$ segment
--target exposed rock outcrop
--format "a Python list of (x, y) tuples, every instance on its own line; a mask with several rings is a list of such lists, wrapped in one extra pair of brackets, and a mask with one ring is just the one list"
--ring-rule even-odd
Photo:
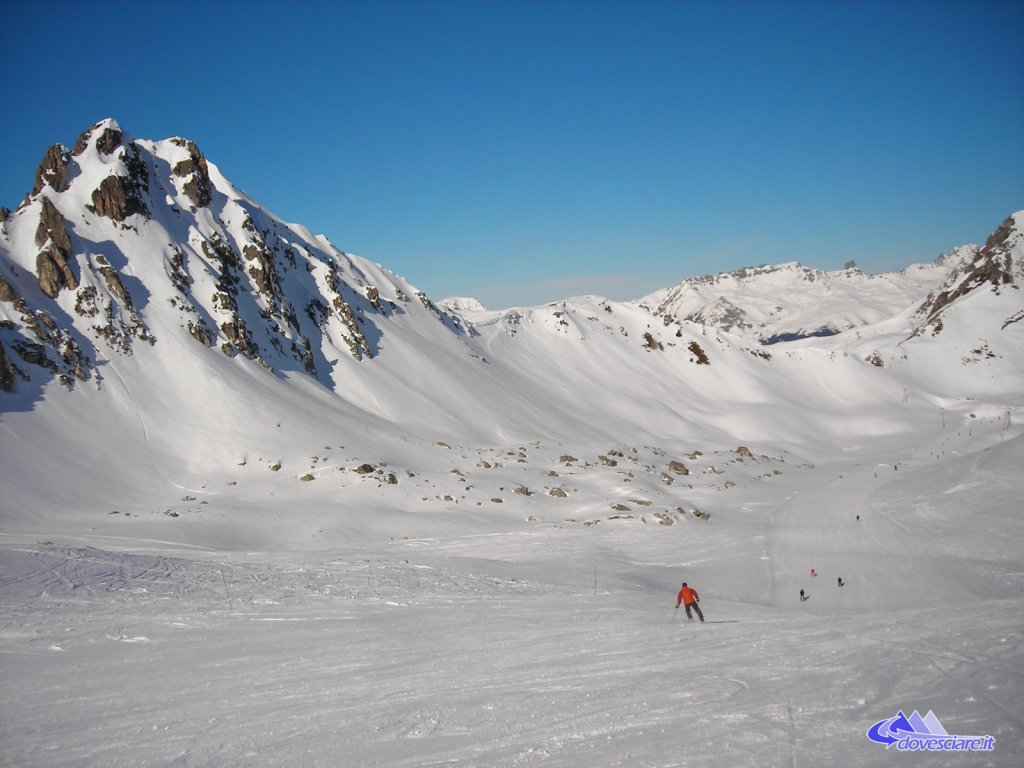
[(129, 178), (122, 176), (108, 176), (101, 182), (99, 187), (92, 192), (92, 211), (98, 215), (107, 217), (117, 222), (122, 222), (129, 216), (135, 214), (147, 215), (148, 212), (140, 196)]
[(664, 350), (664, 346), (660, 341), (656, 340), (650, 332), (644, 332), (644, 347), (651, 350)]
[(43, 197), (40, 221), (35, 234), (35, 244), (43, 249), (37, 256), (36, 270), (41, 291), (51, 298), (55, 298), (64, 287), (74, 290), (79, 285), (69, 261), (72, 254), (72, 247), (64, 218), (50, 200)]
[(349, 332), (344, 340), (349, 347), (352, 355), (358, 360), (362, 360), (364, 356), (372, 358), (374, 353), (359, 326), (359, 319), (348, 302), (343, 298), (343, 288), (344, 284), (339, 271), (338, 266), (335, 262), (331, 266), (327, 281), (329, 291), (334, 294), (332, 304), (337, 316)]
[(174, 175), (180, 178), (188, 178), (183, 187), (183, 191), (196, 208), (208, 206), (212, 200), (212, 185), (210, 180), (207, 161), (194, 142), (175, 138), (174, 143), (187, 149), (189, 153), (188, 159), (181, 161), (174, 166), (173, 171)]
[(236, 316), (233, 320), (222, 324), (220, 330), (231, 343), (222, 345), (223, 352), (230, 357), (235, 357), (238, 352), (250, 359), (255, 359), (260, 353), (259, 347), (255, 343), (245, 322), (241, 317)]
[(96, 143), (97, 150), (103, 154), (108, 155), (112, 154), (121, 143), (123, 133), (114, 121), (106, 120), (95, 124), (78, 136), (70, 155), (77, 157), (83, 154), (88, 147), (93, 135), (100, 127), (104, 128)]
[(133, 308), (131, 297), (121, 280), (116, 270), (101, 256), (96, 260), (100, 263), (99, 270), (105, 281), (111, 293), (115, 295), (124, 307), (130, 310)]
[[(104, 178), (99, 187), (92, 192), (92, 204), (89, 209), (98, 215), (105, 216), (117, 222), (122, 222), (130, 216), (138, 214), (148, 218), (150, 214), (145, 202), (145, 196), (149, 182), (148, 170), (138, 145), (131, 141), (124, 149), (123, 159), (129, 175), (112, 175)], [(121, 133), (108, 127), (97, 142), (97, 148), (102, 152), (111, 153), (120, 145)]]
[(118, 128), (111, 126), (107, 126), (97, 140), (96, 145), (98, 151), (106, 155), (111, 155), (120, 146), (123, 136), (123, 132)]
[(701, 346), (696, 341), (692, 341), (688, 346), (689, 351), (695, 356), (690, 360), (701, 365), (710, 365), (710, 361), (707, 355)]
[(197, 322), (189, 320), (187, 327), (191, 336), (206, 346), (210, 346), (213, 341), (213, 334), (201, 320)]
[(65, 147), (56, 143), (47, 150), (37, 170), (32, 195), (37, 195), (48, 185), (56, 192), (64, 192), (68, 187), (68, 180), (67, 176), (69, 155)]
[(20, 298), (15, 289), (0, 275), (0, 301), (9, 302), (14, 302)]
[(90, 141), (93, 133), (102, 123), (97, 123), (81, 133), (76, 140), (71, 151), (72, 156), (78, 157), (82, 155), (88, 147)]
[(256, 262), (248, 267), (248, 272), (260, 293), (264, 294), (273, 305), (281, 302), (280, 283), (272, 255), (264, 242), (257, 235), (255, 243), (247, 244), (241, 252), (247, 262)]
[(2, 342), (0, 342), (0, 391), (7, 392), (13, 391), (15, 383), (15, 370), (7, 355), (6, 350)]
[[(83, 381), (89, 378), (89, 370), (92, 366), (92, 361), (86, 356), (75, 342), (68, 331), (58, 328), (52, 318), (40, 311), (34, 319), (32, 330), (40, 342), (32, 342), (25, 339), (16, 340), (12, 345), (13, 349), (24, 362), (52, 372), (66, 388), (72, 389), (76, 380)], [(56, 359), (52, 358), (48, 352), (49, 347), (56, 355)]]

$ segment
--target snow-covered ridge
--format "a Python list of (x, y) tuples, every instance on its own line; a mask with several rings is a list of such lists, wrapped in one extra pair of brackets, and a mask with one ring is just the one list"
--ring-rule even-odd
[[(27, 201), (4, 217), (0, 246), (0, 406), (22, 437), (42, 429), (60, 436), (62, 456), (92, 456), (91, 462), (70, 462), (116, 481), (125, 461), (94, 452), (89, 434), (109, 434), (117, 456), (128, 456), (139, 477), (176, 477), (179, 485), (197, 484), (208, 466), (233, 466), (253, 455), (284, 467), (354, 439), (374, 445), (370, 453), (406, 453), (405, 440), (483, 446), (535, 439), (649, 442), (693, 437), (723, 445), (770, 440), (777, 445), (821, 445), (912, 432), (936, 401), (966, 405), (965, 393), (1013, 408), (1024, 368), (1015, 270), (993, 291), (976, 278), (945, 294), (942, 331), (919, 332), (933, 315), (917, 313), (931, 290), (961, 274), (985, 274), (968, 259), (974, 248), (894, 276), (869, 277), (854, 268), (816, 275), (792, 263), (704, 279), (719, 293), (715, 303), (689, 321), (676, 312), (652, 313), (650, 302), (621, 303), (590, 295), (530, 308), (488, 312), (469, 300), (438, 304), (387, 268), (342, 251), (299, 225), (285, 223), (240, 191), (188, 139), (136, 140), (109, 119), (84, 132), (70, 151), (58, 144), (47, 152)], [(836, 331), (819, 314), (822, 295), (844, 310), (852, 331), (766, 349), (757, 332), (743, 333), (754, 305), (783, 318), (807, 316), (792, 329)], [(1008, 234), (983, 252), (1019, 265), (1022, 245)], [(38, 456), (5, 456), (5, 471), (30, 475)], [(876, 420), (863, 415), (909, 401), (918, 404)], [(999, 231), (1018, 232), (1019, 215)]]
[(478, 300), (471, 297), (449, 297), (438, 302), (438, 305), (447, 311), (458, 314), (476, 312), (486, 312), (490, 310)]
[(805, 267), (796, 262), (778, 265), (765, 265), (685, 280), (675, 286), (657, 291), (636, 302), (658, 316), (685, 319), (719, 328), (765, 344), (812, 336), (825, 336), (883, 321), (897, 314), (958, 273), (978, 253), (978, 246), (968, 245), (957, 248), (928, 264), (916, 264), (898, 272), (868, 275), (851, 262), (843, 270), (827, 271)]

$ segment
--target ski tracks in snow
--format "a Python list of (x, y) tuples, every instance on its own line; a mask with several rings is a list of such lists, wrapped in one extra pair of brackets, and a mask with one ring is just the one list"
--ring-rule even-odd
[[(571, 535), (542, 536), (488, 539), (486, 547), (464, 541), (396, 542), (375, 551), (316, 553), (135, 552), (41, 544), (0, 548), (0, 651), (6, 687), (19, 693), (0, 706), (0, 761), (27, 767), (95, 764), (174, 765), (198, 764), (451, 766), (591, 768), (595, 766), (868, 764), (887, 755), (863, 738), (868, 726), (904, 706), (929, 706), (966, 732), (990, 732), (1011, 744), (1020, 727), (1022, 633), (1004, 625), (1001, 636), (990, 636), (1006, 610), (1006, 602), (882, 613), (849, 609), (829, 616), (716, 596), (716, 585), (704, 586), (708, 623), (671, 621), (675, 546), (663, 536), (637, 539), (632, 550), (602, 552), (601, 590), (592, 589), (593, 536), (584, 557)], [(749, 578), (759, 578), (760, 554), (748, 547), (720, 550), (750, 564)], [(807, 541), (780, 542), (768, 531), (771, 557), (796, 556)], [(687, 569), (709, 575), (717, 562), (698, 552)], [(782, 521), (785, 529), (816, 508), (813, 500)], [(607, 545), (626, 542), (608, 534)]]

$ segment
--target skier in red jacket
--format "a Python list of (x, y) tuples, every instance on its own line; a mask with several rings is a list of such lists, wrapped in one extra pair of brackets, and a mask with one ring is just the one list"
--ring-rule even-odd
[(684, 605), (686, 614), (688, 619), (692, 620), (691, 608), (695, 611), (701, 622), (705, 621), (701, 610), (698, 604), (700, 599), (697, 591), (690, 587), (684, 581), (677, 597), (677, 601), (676, 610), (681, 603)]

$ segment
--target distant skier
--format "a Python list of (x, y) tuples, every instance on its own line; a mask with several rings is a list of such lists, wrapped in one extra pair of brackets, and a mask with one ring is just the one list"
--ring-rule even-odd
[(813, 567), (810, 571), (810, 576), (812, 577), (816, 577), (817, 575), (816, 571)]
[(801, 602), (805, 601), (809, 599), (809, 596), (805, 594), (805, 592), (802, 588), (800, 591), (800, 598)]
[(705, 621), (701, 610), (698, 604), (700, 599), (697, 591), (692, 588), (688, 587), (687, 583), (683, 582), (677, 597), (676, 610), (681, 603), (684, 605), (687, 618), (692, 621), (691, 608), (695, 611), (701, 622)]
[(841, 588), (841, 587), (845, 586), (845, 584), (840, 575), (837, 580), (837, 586)]

